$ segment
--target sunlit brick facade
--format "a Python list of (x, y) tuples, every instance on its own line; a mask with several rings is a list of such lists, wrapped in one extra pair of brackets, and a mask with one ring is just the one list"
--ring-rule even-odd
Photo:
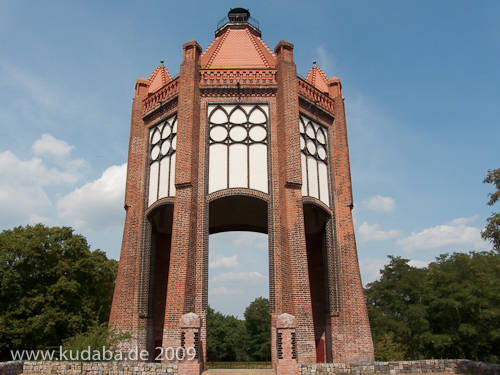
[(180, 322), (190, 312), (199, 318), (199, 333), (189, 333), (190, 340), (196, 339), (202, 369), (206, 344), (206, 315), (208, 304), (208, 234), (234, 230), (249, 230), (268, 234), (273, 355), (274, 367), (279, 368), (277, 320), (284, 313), (294, 318), (294, 352), (298, 363), (325, 362), (356, 362), (373, 360), (373, 348), (359, 271), (352, 216), (352, 195), (345, 115), (340, 80), (334, 77), (329, 79), (314, 65), (305, 79), (298, 77), (293, 58), (293, 44), (282, 40), (272, 52), (263, 41), (257, 23), (245, 9), (232, 10), (217, 30), (215, 39), (204, 52), (195, 40), (185, 42), (179, 76), (172, 78), (162, 63), (148, 79), (142, 78), (137, 80), (132, 112), (125, 205), (126, 217), (118, 276), (111, 315), (111, 326), (133, 333), (132, 345), (155, 353), (155, 347), (181, 347), (185, 339)]

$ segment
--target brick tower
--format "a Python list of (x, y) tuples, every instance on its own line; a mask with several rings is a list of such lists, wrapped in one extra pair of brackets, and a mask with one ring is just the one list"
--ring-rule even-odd
[(293, 43), (282, 40), (272, 52), (261, 38), (258, 23), (246, 9), (235, 8), (219, 23), (213, 42), (203, 51), (194, 39), (183, 44), (183, 60), (178, 77), (172, 78), (162, 63), (149, 78), (137, 79), (132, 111), (125, 204), (126, 216), (120, 262), (111, 315), (111, 326), (133, 333), (132, 346), (154, 353), (156, 348), (181, 347), (190, 339), (199, 350), (199, 362), (202, 369), (206, 344), (206, 314), (208, 303), (208, 234), (234, 230), (246, 230), (267, 233), (269, 240), (270, 297), (272, 324), (273, 362), (276, 368), (287, 350), (282, 337), (290, 337), (291, 360), (300, 363), (323, 362), (353, 362), (373, 360), (373, 348), (360, 277), (351, 211), (353, 206), (345, 116), (340, 80), (335, 77), (329, 79), (315, 64), (305, 79), (298, 77), (293, 58)]

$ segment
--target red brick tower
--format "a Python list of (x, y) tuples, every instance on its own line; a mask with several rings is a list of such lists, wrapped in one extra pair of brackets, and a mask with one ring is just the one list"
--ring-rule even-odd
[(138, 78), (132, 112), (125, 205), (126, 217), (120, 263), (111, 316), (111, 325), (133, 333), (132, 346), (154, 353), (155, 347), (176, 348), (185, 344), (188, 330), (190, 339), (199, 349), (199, 360), (203, 366), (206, 343), (206, 314), (208, 298), (208, 234), (234, 230), (247, 230), (267, 233), (269, 238), (270, 297), (273, 328), (273, 363), (278, 366), (283, 350), (281, 329), (294, 329), (283, 336), (293, 338), (290, 360), (300, 363), (323, 362), (353, 362), (373, 360), (373, 348), (360, 277), (351, 211), (353, 206), (345, 116), (340, 80), (335, 77), (330, 79), (315, 65), (305, 79), (298, 77), (293, 59), (293, 44), (282, 40), (272, 52), (262, 40), (257, 21), (244, 8), (230, 10), (227, 18), (219, 23), (214, 40), (203, 53), (195, 39), (183, 44), (184, 55), (179, 76), (173, 79), (162, 63), (148, 79)]

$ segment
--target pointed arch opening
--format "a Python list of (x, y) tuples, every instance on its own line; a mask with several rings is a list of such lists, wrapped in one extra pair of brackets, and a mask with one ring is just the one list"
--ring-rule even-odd
[(308, 266), (309, 280), (314, 327), (314, 332), (316, 347), (316, 362), (325, 362), (329, 354), (327, 351), (328, 331), (327, 327), (328, 299), (327, 274), (328, 270), (327, 263), (327, 227), (330, 215), (322, 208), (318, 205), (311, 203), (305, 203), (303, 207)]
[(155, 354), (154, 359), (161, 353), (155, 348), (162, 348), (162, 343), (167, 293), (171, 249), (173, 216), (174, 204), (166, 204), (155, 208), (148, 216), (149, 221), (151, 228), (151, 262), (152, 266), (150, 283), (152, 283), (151, 300), (152, 305), (150, 310), (152, 313), (152, 332)]

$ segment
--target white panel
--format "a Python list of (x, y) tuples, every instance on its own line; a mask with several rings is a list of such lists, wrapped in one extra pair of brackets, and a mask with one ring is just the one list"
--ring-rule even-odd
[(328, 176), (327, 167), (325, 163), (320, 162), (318, 163), (318, 167), (320, 190), (320, 200), (328, 206), (329, 206), (328, 182)]
[(306, 127), (306, 132), (308, 136), (312, 139), (315, 139), (315, 132), (313, 126), (310, 124), (309, 123)]
[(237, 108), (234, 112), (232, 112), (230, 116), (230, 120), (231, 124), (241, 124), (246, 123), (247, 120), (246, 115), (242, 110), (241, 108)]
[[(158, 145), (154, 147), (153, 148), (151, 152), (151, 156), (152, 160), (156, 160), (160, 153), (160, 146)], [(159, 133), (154, 133), (157, 134)]]
[(249, 121), (254, 124), (259, 124), (264, 123), (266, 122), (266, 118), (264, 114), (261, 110), (257, 109), (255, 109), (255, 111), (254, 109), (250, 115), (249, 120)]
[(305, 129), (304, 125), (302, 121), (299, 121), (299, 128), (301, 133), (305, 133)]
[(326, 144), (326, 135), (324, 129), (320, 128), (317, 133), (317, 140), (322, 144)]
[(315, 155), (316, 151), (316, 147), (313, 141), (309, 140), (308, 139), (306, 146), (307, 146), (307, 150), (309, 151), (311, 155)]
[(209, 193), (215, 192), (215, 191), (227, 188), (227, 146), (222, 144), (214, 144), (210, 146), (209, 157)]
[(234, 144), (229, 147), (229, 188), (240, 187), (247, 187), (248, 182), (247, 177), (247, 146), (242, 144)]
[(158, 178), (159, 170), (159, 162), (154, 162), (150, 167), (150, 175), (149, 196), (149, 206), (153, 204), (153, 203), (157, 201)]
[(249, 133), (251, 140), (255, 142), (259, 142), (263, 141), (266, 137), (267, 133), (266, 134), (266, 129), (262, 126), (254, 126), (250, 129)]
[(170, 124), (167, 122), (166, 122), (162, 132), (162, 139), (166, 139), (171, 133), (172, 131)]
[(246, 128), (242, 126), (232, 126), (229, 132), (230, 137), (233, 141), (240, 142), (246, 139), (248, 134)]
[(161, 148), (161, 153), (162, 155), (166, 155), (169, 152), (171, 144), (170, 140), (165, 140), (162, 145)]
[(176, 153), (175, 153), (170, 156), (171, 161), (170, 176), (169, 182), (170, 180), (170, 187), (169, 196), (175, 196), (175, 169)]
[(226, 113), (220, 108), (219, 108), (213, 112), (210, 117), (210, 122), (217, 124), (223, 124), (227, 123), (228, 119)]
[(228, 132), (226, 128), (222, 126), (213, 126), (210, 131), (210, 136), (213, 140), (217, 142), (221, 142), (225, 140), (227, 138)]
[(254, 144), (249, 146), (250, 163), (250, 188), (258, 190), (265, 193), (268, 193), (268, 183), (267, 160), (267, 146), (263, 144)]
[(314, 158), (309, 156), (308, 158), (307, 156), (308, 172), (309, 194), (309, 196), (311, 196), (319, 199), (318, 182), (317, 166), (317, 162)]
[(160, 199), (168, 196), (169, 178), (169, 165), (170, 157), (164, 157), (160, 162), (159, 184), (159, 185), (158, 199)]
[(307, 180), (307, 176), (306, 161), (306, 157), (304, 153), (301, 153), (302, 174), (302, 195), (304, 196), (308, 196), (308, 190), (307, 185), (308, 187)]
[(326, 150), (323, 146), (319, 145), (317, 150), (318, 152), (318, 157), (322, 160), (326, 160)]
[(151, 144), (156, 144), (161, 138), (161, 134), (160, 132), (156, 127), (153, 132), (153, 135), (151, 139)]

